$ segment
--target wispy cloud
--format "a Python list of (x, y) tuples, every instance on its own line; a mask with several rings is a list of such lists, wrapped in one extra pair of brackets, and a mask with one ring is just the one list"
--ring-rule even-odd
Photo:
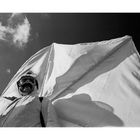
[(19, 48), (23, 48), (25, 46), (29, 39), (31, 26), (30, 25), (30, 24), (27, 18), (21, 14), (17, 13), (19, 14), (12, 14), (10, 18), (7, 20), (8, 26), (3, 26), (1, 21), (0, 23), (0, 40), (7, 41), (11, 44), (11, 43), (15, 45), (15, 46)]
[(19, 46), (20, 47), (21, 47), (28, 42), (28, 41), (30, 34), (30, 24), (27, 18), (25, 18), (23, 23), (21, 25), (17, 25), (17, 27), (14, 34), (13, 35), (13, 42)]
[(6, 68), (6, 73), (10, 74), (11, 73), (11, 69), (9, 67), (7, 70)]

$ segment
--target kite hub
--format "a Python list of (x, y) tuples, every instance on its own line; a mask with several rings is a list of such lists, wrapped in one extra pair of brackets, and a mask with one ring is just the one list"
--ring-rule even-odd
[(22, 96), (25, 96), (30, 94), (36, 90), (37, 88), (38, 90), (38, 83), (37, 79), (30, 74), (27, 73), (27, 74), (23, 76), (18, 80), (17, 84), (19, 92)]

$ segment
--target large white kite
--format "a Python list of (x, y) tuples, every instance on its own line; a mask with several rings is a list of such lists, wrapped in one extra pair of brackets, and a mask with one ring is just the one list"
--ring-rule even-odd
[[(45, 122), (44, 126), (140, 126), (140, 57), (132, 39), (130, 36), (125, 36), (120, 38), (104, 41), (89, 43), (84, 43), (71, 45), (59, 44), (55, 43), (39, 51), (26, 61), (10, 82), (2, 94), (0, 101), (0, 114), (5, 119), (0, 122), (1, 126), (39, 126), (36, 122), (40, 119), (35, 110), (40, 110), (40, 105), (43, 109), (43, 115)], [(32, 71), (36, 77), (39, 83), (39, 89), (36, 95), (22, 97), (18, 92), (17, 83), (21, 76), (26, 74), (28, 71)], [(44, 97), (44, 104), (39, 104), (36, 97)], [(10, 97), (17, 97), (14, 101), (9, 100)], [(51, 111), (44, 110), (50, 105)], [(17, 111), (12, 112), (11, 110), (16, 110)], [(28, 113), (32, 111), (32, 114)]]

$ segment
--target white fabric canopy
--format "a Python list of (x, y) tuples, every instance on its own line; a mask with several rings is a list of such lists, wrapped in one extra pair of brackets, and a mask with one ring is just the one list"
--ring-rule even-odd
[[(38, 96), (43, 96), (48, 98), (54, 102), (54, 103), (62, 98), (70, 98), (74, 95), (80, 94), (84, 93), (89, 95), (93, 101), (100, 101), (107, 104), (112, 107), (113, 112), (122, 120), (125, 126), (140, 126), (140, 57), (137, 51), (133, 41), (130, 36), (125, 36), (120, 38), (110, 40), (91, 43), (84, 43), (72, 45), (65, 45), (54, 43), (48, 47), (41, 50), (34, 55), (22, 66), (3, 92), (2, 96), (13, 97), (11, 96), (21, 97), (18, 92), (16, 84), (17, 80), (29, 70), (33, 71), (37, 76), (39, 83), (39, 91)], [(3, 102), (0, 102), (1, 107), (2, 106)], [(0, 110), (2, 113), (2, 108)]]

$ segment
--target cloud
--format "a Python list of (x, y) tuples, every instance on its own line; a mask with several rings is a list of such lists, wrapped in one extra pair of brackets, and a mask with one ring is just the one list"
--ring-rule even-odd
[(28, 42), (28, 41), (30, 34), (30, 24), (27, 18), (25, 18), (23, 24), (19, 25), (18, 24), (14, 34), (13, 35), (13, 42), (19, 46), (20, 47), (21, 47)]
[(6, 73), (10, 74), (11, 73), (11, 69), (9, 67), (7, 70), (6, 68)]
[(20, 48), (24, 48), (24, 47), (28, 42), (30, 36), (30, 32), (31, 28), (30, 24), (27, 18), (22, 14), (18, 14), (20, 13), (16, 14), (12, 14), (8, 20), (7, 19), (8, 26), (3, 26), (1, 21), (0, 23), (0, 40), (2, 40), (11, 43), (9, 44), (13, 44), (17, 47)]

